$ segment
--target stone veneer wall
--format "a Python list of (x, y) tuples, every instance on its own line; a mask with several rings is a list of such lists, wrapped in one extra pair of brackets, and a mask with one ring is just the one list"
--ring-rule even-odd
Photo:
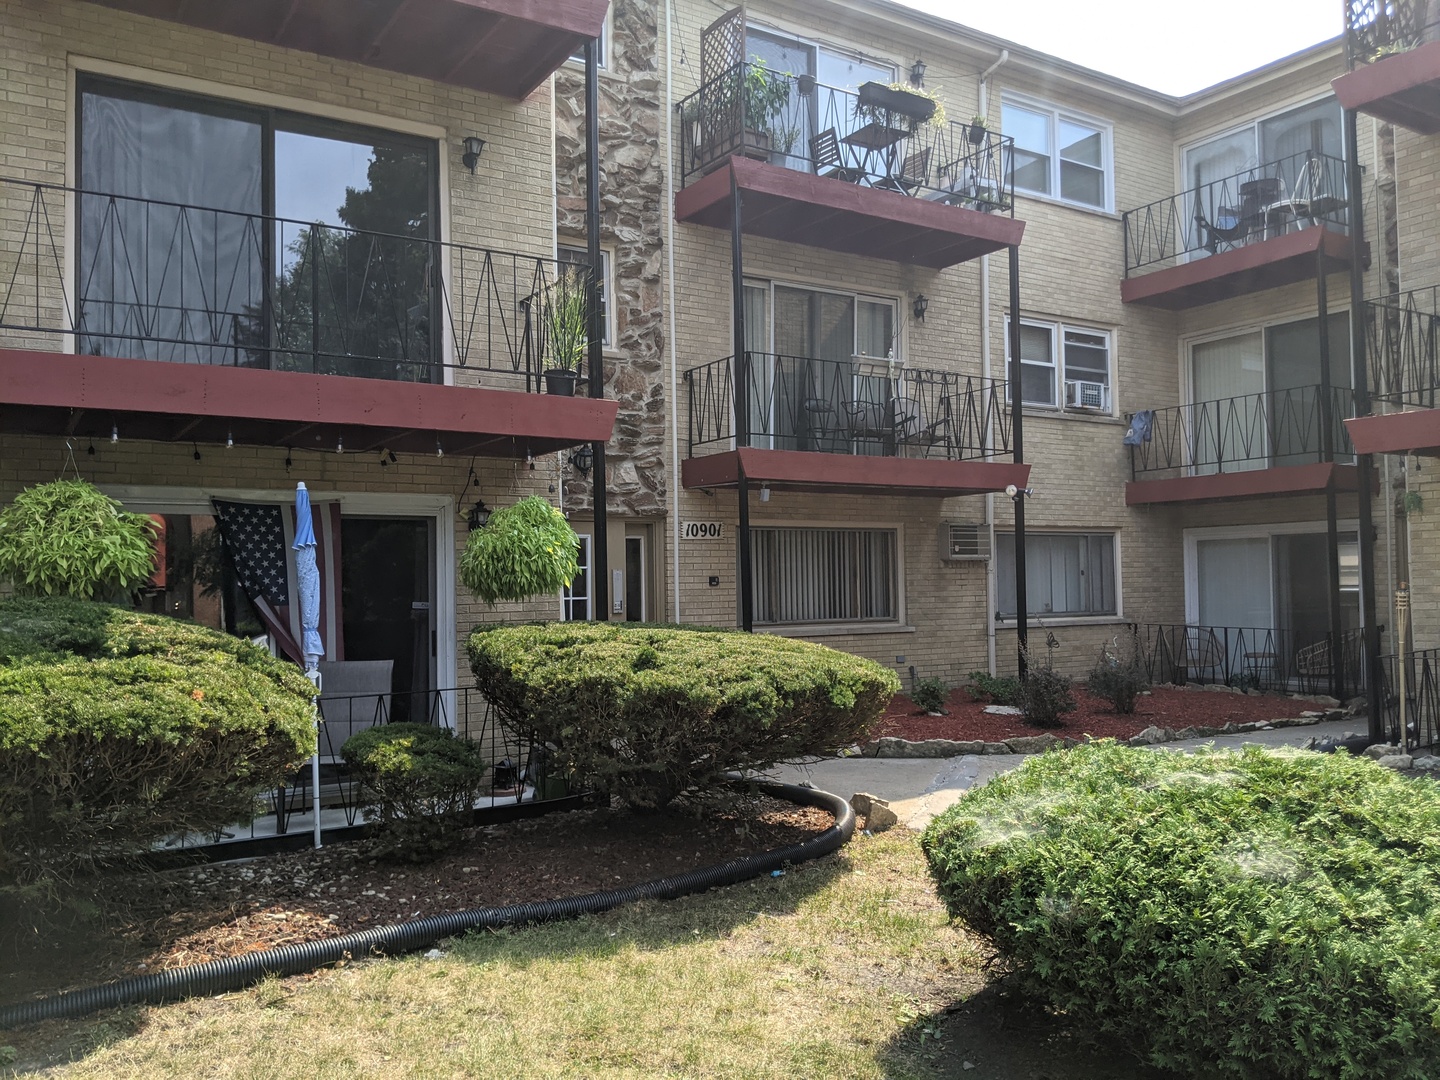
[[(667, 417), (665, 400), (662, 218), (664, 175), (659, 147), (661, 78), (657, 68), (658, 30), (656, 6), (645, 0), (616, 0), (613, 6), (612, 47), (599, 79), (602, 206), (601, 243), (612, 253), (614, 294), (609, 300), (616, 332), (606, 351), (606, 396), (621, 403), (616, 427), (607, 451), (608, 509), (614, 513), (644, 517), (662, 516), (666, 511), (666, 475)], [(570, 63), (556, 77), (556, 174), (558, 229), (562, 244), (583, 246), (586, 233), (585, 196), (584, 69)], [(565, 488), (566, 510), (579, 513), (591, 507), (592, 486), (572, 476)]]

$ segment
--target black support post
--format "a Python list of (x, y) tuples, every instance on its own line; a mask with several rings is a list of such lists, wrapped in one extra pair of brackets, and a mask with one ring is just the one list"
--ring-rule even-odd
[[(1322, 460), (1333, 465), (1335, 458), (1335, 425), (1339, 410), (1335, 410), (1329, 332), (1328, 283), (1323, 245), (1317, 248), (1316, 263), (1316, 277), (1320, 386), (1318, 407)], [(1326, 488), (1327, 562), (1330, 657), (1330, 695), (1343, 701), (1345, 691), (1342, 650), (1343, 632), (1340, 589), (1339, 550), (1337, 515), (1337, 496), (1333, 471)]]
[[(1016, 464), (1024, 463), (1021, 364), (1019, 249), (1017, 244), (1009, 248), (1009, 303), (1010, 315), (1008, 332), (1010, 357), (1009, 374), (1012, 428), (1011, 432), (1013, 460)], [(1013, 499), (1015, 564), (1017, 656), (1018, 673), (1023, 677), (1027, 668), (1028, 633), (1028, 602), (1026, 580), (1025, 495), (1021, 492)]]
[[(747, 350), (744, 314), (744, 292), (742, 195), (738, 187), (734, 173), (730, 168), (729, 175), (732, 210), (731, 226), (733, 339), (732, 375), (734, 422), (737, 450), (750, 444), (749, 417), (749, 359)], [(737, 464), (738, 534), (738, 565), (741, 630), (753, 632), (754, 597), (753, 592), (753, 556), (749, 517), (749, 485), (744, 473), (743, 464)]]
[[(601, 294), (603, 266), (600, 242), (600, 177), (598, 119), (598, 39), (590, 39), (584, 46), (585, 78), (586, 186), (587, 259), (589, 265), (587, 299), (587, 361), (590, 398), (604, 397), (603, 317)], [(592, 466), (594, 531), (590, 572), (592, 576), (595, 620), (608, 621), (610, 614), (609, 584), (606, 443), (598, 441), (592, 443)]]
[[(1370, 455), (1357, 455), (1358, 481), (1358, 541), (1361, 615), (1363, 631), (1362, 657), (1367, 702), (1368, 736), (1372, 744), (1386, 740), (1384, 720), (1382, 712), (1380, 642), (1374, 571), (1375, 557), (1375, 534), (1372, 503), (1372, 460)], [(1350, 277), (1350, 347), (1354, 377), (1355, 416), (1371, 415), (1372, 406), (1369, 388), (1369, 360), (1365, 328), (1364, 269), (1361, 257), (1364, 241), (1362, 178), (1358, 154), (1358, 118), (1355, 112), (1347, 109), (1344, 114), (1349, 229), (1351, 240)]]

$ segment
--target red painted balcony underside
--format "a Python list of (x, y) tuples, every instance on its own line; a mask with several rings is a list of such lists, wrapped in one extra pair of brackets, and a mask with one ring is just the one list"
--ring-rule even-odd
[(1178, 477), (1127, 482), (1125, 486), (1126, 503), (1130, 506), (1263, 498), (1324, 493), (1333, 488), (1337, 493), (1358, 491), (1359, 470), (1355, 465), (1332, 463), (1313, 463), (1199, 476)]
[(1440, 132), (1440, 41), (1425, 43), (1414, 49), (1382, 58), (1332, 80), (1332, 86), (1343, 108), (1364, 113), (1400, 125), (1420, 134), (1430, 135)]
[(1440, 456), (1440, 409), (1418, 409), (1401, 412), (1348, 419), (1345, 423), (1347, 431), (1357, 451), (1364, 454), (1401, 453), (1413, 453), (1428, 456)]
[(682, 483), (686, 489), (736, 487), (742, 474), (753, 485), (765, 485), (778, 490), (817, 492), (845, 492), (897, 496), (946, 497), (1004, 491), (1007, 485), (1027, 486), (1031, 465), (989, 461), (962, 461), (869, 456), (854, 456), (816, 452), (743, 448), (682, 461)]

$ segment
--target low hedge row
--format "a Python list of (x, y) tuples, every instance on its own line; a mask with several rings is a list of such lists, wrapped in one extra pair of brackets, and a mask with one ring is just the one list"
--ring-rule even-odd
[(1345, 755), (1247, 750), (1190, 755), (1127, 748), (1107, 742), (1038, 757), (971, 794), (932, 823), (921, 841), (948, 910), (994, 940), (1030, 990), (1081, 1023), (1121, 1036), (1152, 1063), (1190, 1075), (1259, 1078), (1429, 1078), (1440, 1071), (1440, 788)]
[(172, 833), (212, 831), (252, 816), (257, 794), (276, 785), (315, 747), (309, 683), (294, 665), (278, 661), (249, 643), (197, 625), (86, 601), (49, 598), (0, 601), (0, 890), (62, 880), (102, 860), (126, 856)]
[(662, 807), (689, 789), (716, 783), (729, 770), (760, 768), (854, 743), (867, 735), (900, 685), (894, 673), (869, 660), (820, 646), (773, 636), (685, 627), (568, 622), (539, 625), (481, 627), (470, 636), (468, 650), (478, 686), (506, 722), (556, 747), (551, 761), (594, 787), (641, 807)]

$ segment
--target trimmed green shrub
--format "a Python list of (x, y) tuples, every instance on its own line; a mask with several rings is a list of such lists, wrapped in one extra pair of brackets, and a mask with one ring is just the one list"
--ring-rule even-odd
[(719, 783), (727, 771), (759, 768), (851, 744), (867, 736), (900, 684), (893, 672), (871, 661), (810, 643), (772, 636), (679, 627), (633, 627), (622, 624), (570, 622), (538, 625), (483, 627), (472, 633), (467, 647), (479, 687), (506, 723), (556, 747), (551, 763), (604, 793), (619, 795), (636, 807), (662, 807), (689, 789)]
[(993, 676), (983, 671), (973, 671), (968, 674), (964, 689), (973, 700), (993, 704), (1013, 706), (1018, 702), (1020, 686), (1018, 678), (1011, 676)]
[(381, 839), (380, 856), (401, 861), (427, 861), (447, 851), (462, 828), (473, 823), (471, 812), (481, 794), (488, 766), (476, 743), (457, 737), (451, 729), (420, 723), (397, 723), (372, 727), (354, 734), (343, 744), (341, 755), (360, 780), (365, 807), (375, 813)]
[(0, 894), (33, 885), (62, 882), (104, 860), (126, 857), (171, 834), (210, 832), (253, 816), (256, 795), (281, 782), (315, 747), (310, 698), (314, 690), (296, 666), (278, 661), (250, 643), (191, 623), (73, 599), (51, 598), (0, 601)]
[(990, 937), (1016, 968), (1024, 988), (1085, 1025), (1120, 1036), (1152, 1063), (1198, 1077), (1427, 1079), (1440, 1075), (1440, 949), (1440, 788), (1347, 755), (1258, 749), (1190, 755), (1129, 748), (1107, 741), (1038, 757), (970, 794), (934, 821), (922, 837), (923, 849), (949, 912)]
[(492, 606), (500, 600), (520, 601), (541, 594), (558, 594), (563, 587), (569, 587), (578, 570), (579, 540), (562, 513), (539, 496), (532, 496), (493, 513), (485, 527), (470, 532), (458, 566), (461, 583)]
[(947, 689), (943, 681), (934, 677), (926, 677), (917, 681), (910, 695), (911, 699), (918, 708), (927, 712), (942, 712), (946, 701)]
[(0, 579), (11, 581), (20, 595), (69, 595), (85, 599), (122, 597), (126, 590), (146, 580), (154, 571), (154, 525), (148, 517), (127, 512), (91, 484), (78, 480), (59, 480), (25, 489), (0, 515)]
[(1150, 685), (1148, 673), (1133, 649), (1125, 650), (1117, 642), (1115, 646), (1102, 648), (1098, 661), (1089, 674), (1086, 687), (1091, 693), (1108, 700), (1117, 713), (1129, 715), (1134, 713), (1140, 693)]
[(1074, 697), (1070, 680), (1057, 672), (1047, 663), (1043, 666), (1031, 664), (1020, 682), (1015, 704), (1022, 710), (1026, 723), (1043, 728), (1054, 728), (1062, 725), (1062, 714), (1076, 710), (1077, 703)]

